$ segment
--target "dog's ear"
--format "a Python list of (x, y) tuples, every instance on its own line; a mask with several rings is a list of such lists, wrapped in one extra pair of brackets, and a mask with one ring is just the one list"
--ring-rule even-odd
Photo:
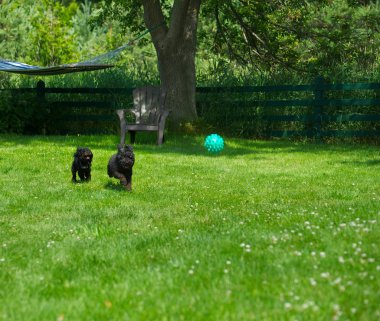
[(79, 157), (81, 149), (80, 147), (77, 147), (77, 149), (73, 156), (75, 157)]
[(126, 147), (125, 145), (126, 149), (132, 152), (133, 152), (133, 147), (130, 145), (126, 145)]
[(84, 152), (85, 154), (86, 148), (80, 147), (79, 147), (77, 149), (77, 156), (79, 157), (83, 156)]
[(86, 153), (89, 155), (90, 155), (91, 159), (93, 156), (93, 154), (90, 148), (85, 148)]

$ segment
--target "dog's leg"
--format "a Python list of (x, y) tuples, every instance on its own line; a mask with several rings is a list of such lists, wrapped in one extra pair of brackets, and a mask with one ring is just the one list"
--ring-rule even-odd
[(132, 189), (132, 173), (128, 173), (126, 176), (126, 185), (124, 185), (125, 189), (129, 191), (133, 190)]
[(91, 170), (86, 170), (84, 173), (84, 177), (85, 181), (91, 181)]
[(77, 180), (76, 179), (76, 169), (74, 167), (73, 165), (71, 170), (72, 172), (72, 181), (74, 184)]
[(128, 182), (125, 176), (123, 175), (121, 175), (120, 179), (119, 177), (121, 185), (123, 185), (123, 186), (126, 190), (130, 190), (130, 185), (129, 187)]
[(81, 181), (84, 181), (85, 179), (85, 173), (83, 171), (79, 170), (78, 173), (79, 176)]
[(126, 190), (130, 190), (131, 188), (130, 184), (128, 187), (128, 182), (126, 177), (121, 173), (116, 171), (116, 172), (113, 173), (113, 177), (114, 177), (120, 180), (121, 185), (123, 185), (123, 186)]

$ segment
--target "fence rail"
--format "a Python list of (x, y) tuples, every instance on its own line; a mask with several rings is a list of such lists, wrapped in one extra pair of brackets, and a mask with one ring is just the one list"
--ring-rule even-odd
[(307, 85), (251, 86), (237, 87), (197, 87), (198, 97), (198, 107), (203, 118), (218, 119), (217, 122), (220, 127), (235, 126), (235, 131), (251, 133), (256, 136), (279, 137), (304, 136), (315, 138), (334, 137), (380, 137), (380, 83), (332, 84), (326, 83), (323, 78), (318, 78), (314, 83)]
[[(305, 136), (313, 138), (336, 137), (380, 137), (380, 83), (330, 84), (319, 78), (313, 83), (305, 85), (253, 86), (229, 87), (197, 87), (197, 108), (199, 116), (208, 124), (219, 130), (250, 136), (280, 137)], [(36, 88), (23, 88), (10, 90), (13, 101), (23, 101), (22, 95), (26, 95), (29, 102), (33, 99), (41, 119), (45, 119), (40, 125), (47, 127), (47, 132), (58, 133), (78, 132), (85, 133), (110, 132), (117, 130), (117, 119), (114, 111), (119, 108), (129, 108), (132, 104), (132, 88), (46, 88), (43, 82), (39, 81)]]

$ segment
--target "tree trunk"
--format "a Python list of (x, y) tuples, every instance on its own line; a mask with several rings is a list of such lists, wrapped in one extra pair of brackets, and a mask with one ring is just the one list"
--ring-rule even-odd
[(167, 106), (171, 111), (170, 119), (178, 124), (190, 121), (194, 121), (197, 117), (195, 97), (196, 84), (195, 65), (196, 41), (196, 34), (200, 4), (200, 0), (175, 0), (172, 9), (169, 28), (167, 27), (160, 3), (160, 1), (142, 0), (144, 8), (144, 19), (147, 26), (151, 31), (152, 38), (157, 54), (161, 86), (167, 90)]
[(168, 108), (172, 110), (170, 117), (176, 123), (180, 123), (195, 120), (197, 117), (195, 95), (196, 86), (195, 63), (195, 47), (190, 50), (182, 49), (183, 46), (178, 46), (175, 51), (163, 52), (159, 54), (159, 69), (161, 84), (167, 91), (167, 99), (166, 104)]

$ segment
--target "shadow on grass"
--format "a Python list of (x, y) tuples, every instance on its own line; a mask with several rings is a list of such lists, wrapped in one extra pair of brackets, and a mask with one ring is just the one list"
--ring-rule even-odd
[(378, 160), (356, 161), (344, 161), (341, 163), (347, 165), (364, 166), (366, 167), (371, 166), (380, 166), (380, 155)]
[(107, 182), (104, 186), (106, 189), (119, 192), (123, 192), (127, 193), (127, 192), (124, 188), (120, 183)]
[[(346, 152), (373, 149), (377, 147), (370, 145), (348, 144), (326, 144), (304, 141), (276, 140), (254, 140), (224, 137), (225, 141), (225, 148), (221, 153), (217, 154), (210, 153), (203, 147), (205, 136), (196, 136), (168, 135), (166, 142), (160, 146), (155, 145), (155, 136), (138, 135), (134, 147), (135, 151), (142, 151), (146, 153), (159, 154), (178, 154), (194, 156), (213, 157), (233, 157), (250, 154), (259, 156), (268, 154), (300, 152), (305, 153), (338, 152)], [(115, 135), (92, 135), (84, 136), (80, 135), (50, 136), (32, 136), (10, 135), (0, 135), (0, 144), (4, 147), (31, 146), (36, 145), (41, 146), (45, 145), (69, 148), (74, 151), (78, 146), (88, 147), (92, 149), (98, 149), (110, 151), (110, 155), (117, 150), (117, 145), (119, 142), (119, 136)], [(377, 165), (377, 161), (373, 161), (372, 165)], [(126, 142), (129, 143), (129, 137), (126, 137)]]
[(225, 141), (225, 147), (220, 153), (214, 154), (207, 151), (204, 147), (204, 137), (196, 136), (186, 136), (182, 137), (175, 137), (171, 140), (168, 140), (166, 144), (159, 146), (137, 142), (135, 149), (149, 153), (173, 154), (178, 154), (208, 157), (232, 157), (248, 155), (253, 155), (257, 157), (274, 154), (293, 153), (310, 153), (314, 154), (325, 153), (347, 153), (374, 149), (377, 147), (370, 145), (348, 144), (335, 145), (329, 144), (323, 144), (310, 141), (271, 140), (256, 140), (232, 138), (224, 137)]
[[(361, 162), (365, 164), (362, 165), (371, 166), (380, 166), (380, 159), (377, 160), (370, 160), (365, 162)], [(378, 157), (380, 158), (380, 156)]]
[(119, 137), (112, 135), (88, 135), (84, 136), (80, 135), (47, 136), (15, 135), (0, 135), (0, 145), (3, 147), (32, 146), (35, 145), (54, 145), (60, 147), (67, 147), (75, 149), (78, 147), (83, 147), (96, 148), (108, 150), (116, 150), (119, 142)]

